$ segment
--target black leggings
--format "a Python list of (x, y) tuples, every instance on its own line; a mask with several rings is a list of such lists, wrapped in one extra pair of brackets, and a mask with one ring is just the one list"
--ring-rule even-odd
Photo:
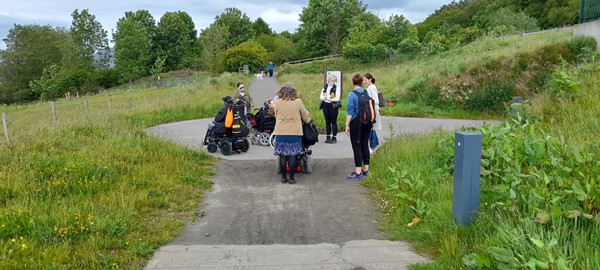
[(289, 174), (290, 176), (289, 180), (295, 180), (294, 175), (296, 171), (297, 161), (297, 156), (279, 156), (279, 162), (280, 170), (282, 175), (282, 179), (288, 179), (286, 176), (286, 162), (288, 166), (289, 164), (290, 170)]
[(331, 103), (324, 102), (323, 111), (326, 124), (326, 133), (328, 136), (331, 134), (334, 136), (336, 136), (338, 132), (337, 120), (338, 116), (339, 109), (337, 108), (334, 109)]
[(350, 121), (350, 138), (354, 156), (355, 167), (361, 167), (364, 165), (370, 165), (369, 139), (372, 126), (361, 125), (358, 118), (356, 118)]

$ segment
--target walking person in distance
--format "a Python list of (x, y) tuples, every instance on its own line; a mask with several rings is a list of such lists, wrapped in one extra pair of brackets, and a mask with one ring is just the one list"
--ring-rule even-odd
[(333, 144), (337, 143), (337, 138), (336, 138), (338, 131), (337, 121), (339, 109), (341, 106), (340, 98), (341, 96), (341, 90), (337, 86), (337, 77), (334, 75), (330, 75), (327, 80), (327, 84), (325, 84), (322, 90), (320, 95), (321, 103), (321, 108), (323, 111), (326, 124), (326, 138), (325, 143), (329, 143)]

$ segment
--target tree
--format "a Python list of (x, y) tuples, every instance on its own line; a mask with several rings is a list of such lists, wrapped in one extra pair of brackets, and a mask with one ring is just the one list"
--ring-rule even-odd
[[(72, 14), (72, 25), (70, 29), (70, 33), (80, 52), (80, 56), (84, 61), (87, 64), (91, 66), (93, 60), (94, 54), (102, 50), (108, 50), (108, 45), (107, 32), (103, 29), (101, 24), (97, 21), (95, 16), (89, 13), (87, 9), (83, 9), (80, 13), (77, 8)], [(103, 59), (106, 61), (101, 61), (101, 68), (108, 68), (108, 59)]]
[(365, 13), (366, 9), (366, 5), (360, 0), (310, 0), (308, 6), (304, 8), (300, 16), (301, 25), (298, 30), (299, 40), (298, 45), (301, 51), (305, 52), (307, 57), (314, 56), (321, 56), (329, 54), (335, 54), (341, 52), (342, 42), (347, 35), (351, 23), (355, 17)]
[(269, 26), (261, 17), (257, 18), (253, 24), (253, 28), (256, 36), (259, 36), (263, 34), (268, 35), (272, 35), (273, 33)]
[(184, 68), (190, 68), (192, 61), (186, 58), (197, 56), (199, 52), (196, 41), (197, 37), (194, 23), (191, 17), (185, 12), (177, 11), (179, 12), (166, 12), (161, 18), (159, 22), (156, 34), (155, 43), (158, 49), (158, 55), (165, 58), (165, 69), (166, 71)]
[(229, 33), (227, 27), (219, 25), (220, 24), (213, 23), (206, 29), (202, 30), (200, 35), (199, 40), (201, 51), (202, 66), (204, 69), (216, 72), (218, 68), (217, 65), (218, 55), (222, 52), (227, 48)]
[(147, 58), (147, 62), (144, 64), (148, 67), (155, 63), (159, 53), (159, 49), (157, 45), (156, 36), (157, 28), (156, 21), (148, 10), (139, 10), (134, 12), (129, 11), (125, 13), (125, 18), (129, 19), (138, 23), (142, 28), (146, 29), (148, 37), (152, 44), (152, 48)]
[(261, 64), (264, 64), (267, 60), (267, 50), (255, 41), (248, 41), (235, 46), (230, 48), (225, 51), (219, 55), (219, 66), (221, 71), (237, 72), (239, 68), (244, 65), (248, 65), (251, 67), (257, 67)]
[(3, 40), (6, 44), (7, 48), (0, 52), (0, 57), (2, 61), (0, 64), (0, 77), (4, 79), (0, 93), (0, 101), (6, 103), (31, 101), (39, 98), (39, 93), (33, 92), (30, 87), (30, 81), (36, 80), (42, 76), (44, 69), (54, 64), (60, 66), (72, 67), (77, 66), (78, 60), (76, 47), (69, 33), (64, 28), (54, 28), (50, 26), (28, 25), (14, 25), (7, 36)]
[(142, 25), (132, 18), (125, 16), (117, 21), (117, 29), (113, 36), (115, 47), (115, 68), (119, 76), (119, 81), (122, 83), (131, 81), (141, 77), (147, 75), (149, 66), (147, 64), (151, 55), (152, 44), (148, 34), (148, 30)]
[(382, 42), (389, 48), (398, 49), (401, 43), (405, 40), (417, 40), (418, 33), (416, 27), (409, 22), (404, 16), (400, 15), (391, 15), (388, 20), (383, 20), (384, 30), (383, 28)]
[[(387, 55), (385, 45), (380, 42), (377, 37), (382, 35), (376, 34), (381, 32), (382, 28), (381, 23), (377, 17), (375, 17), (377, 24), (372, 20), (365, 19), (371, 17), (367, 15), (357, 16), (353, 21), (349, 30), (349, 34), (344, 41), (344, 45), (342, 51), (345, 58), (358, 60), (362, 62), (371, 62), (385, 59)], [(370, 35), (366, 35), (365, 33), (370, 33)]]
[(235, 46), (253, 38), (256, 36), (253, 24), (250, 19), (247, 15), (236, 8), (226, 8), (224, 12), (217, 16), (215, 18), (214, 24), (216, 24), (223, 28), (228, 29), (229, 34), (227, 37), (227, 41), (228, 47)]
[(276, 36), (263, 34), (257, 37), (256, 41), (267, 50), (268, 58), (275, 63), (280, 63), (288, 61), (295, 58), (297, 51), (295, 46), (291, 40), (284, 38)]

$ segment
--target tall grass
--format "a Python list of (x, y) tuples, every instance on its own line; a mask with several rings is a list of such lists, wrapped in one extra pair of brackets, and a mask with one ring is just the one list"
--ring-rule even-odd
[[(208, 117), (213, 117), (222, 103), (221, 97), (233, 92), (235, 82), (243, 78), (228, 74), (217, 78), (207, 79), (205, 83), (170, 89), (153, 89), (142, 91), (126, 88), (95, 96), (85, 96), (78, 99), (56, 101), (57, 122), (52, 119), (49, 103), (45, 102), (0, 108), (8, 115), (10, 141), (0, 140), (0, 269), (93, 269), (108, 268), (141, 269), (157, 247), (165, 244), (179, 233), (184, 223), (198, 217), (198, 203), (202, 200), (204, 190), (211, 188), (212, 160), (209, 156), (146, 135), (141, 129), (158, 123)], [(84, 101), (88, 101), (88, 108), (84, 108)]]

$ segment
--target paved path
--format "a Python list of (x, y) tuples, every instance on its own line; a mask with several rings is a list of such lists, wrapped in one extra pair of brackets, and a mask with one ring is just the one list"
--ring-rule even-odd
[[(353, 168), (351, 148), (348, 137), (344, 134), (338, 134), (338, 145), (319, 143), (312, 148), (315, 161), (312, 174), (297, 174), (297, 185), (280, 184), (275, 173), (275, 157), (270, 147), (253, 145), (247, 153), (224, 156), (218, 152), (211, 155), (225, 159), (217, 163), (216, 174), (213, 179), (213, 190), (209, 192), (202, 206), (204, 216), (195, 222), (188, 224), (180, 237), (156, 252), (146, 269), (406, 269), (409, 264), (429, 261), (423, 257), (410, 251), (410, 247), (404, 242), (389, 241), (377, 228), (380, 215), (376, 206), (372, 205), (365, 195), (366, 190), (355, 182), (346, 181), (345, 177)], [(453, 130), (460, 127), (482, 125), (481, 121), (403, 118), (383, 117), (384, 130), (379, 133), (383, 141), (392, 134), (426, 132), (436, 129)], [(200, 151), (201, 143), (210, 118), (162, 125), (147, 129), (148, 133)], [(256, 104), (273, 96), (277, 85), (274, 78), (254, 79), (249, 90)]]

